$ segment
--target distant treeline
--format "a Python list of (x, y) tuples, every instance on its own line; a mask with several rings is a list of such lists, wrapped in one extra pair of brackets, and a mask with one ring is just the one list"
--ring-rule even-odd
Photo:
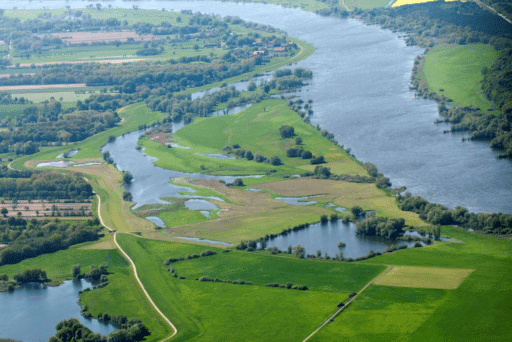
[(6, 264), (15, 264), (25, 259), (35, 257), (42, 254), (52, 253), (66, 248), (72, 245), (88, 241), (93, 241), (99, 239), (101, 227), (98, 220), (92, 220), (77, 222), (61, 222), (57, 220), (51, 221), (47, 219), (41, 220), (34, 220), (27, 221), (21, 218), (10, 217), (8, 220), (0, 220), (0, 243), (9, 245), (0, 252), (0, 266)]
[(406, 195), (399, 197), (400, 209), (406, 211), (410, 211), (418, 213), (420, 218), (432, 224), (439, 225), (458, 225), (467, 229), (482, 231), (489, 234), (512, 234), (512, 214), (495, 213), (491, 214), (483, 213), (474, 213), (470, 212), (464, 207), (458, 206), (454, 209), (449, 209), (441, 204), (431, 203), (418, 196), (413, 196), (406, 192)]
[(43, 199), (47, 200), (62, 199), (68, 199), (83, 200), (91, 197), (93, 193), (93, 189), (91, 185), (85, 181), (82, 174), (75, 172), (64, 174), (57, 172), (42, 172), (40, 173), (33, 173), (27, 178), (0, 178), (0, 197), (9, 199), (26, 200)]

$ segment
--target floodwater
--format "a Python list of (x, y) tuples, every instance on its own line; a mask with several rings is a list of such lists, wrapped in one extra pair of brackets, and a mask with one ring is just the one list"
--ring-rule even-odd
[(46, 341), (56, 333), (55, 326), (64, 319), (76, 318), (94, 332), (98, 332), (105, 335), (116, 330), (113, 326), (104, 324), (95, 319), (86, 319), (80, 315), (81, 308), (78, 302), (78, 291), (92, 286), (85, 279), (78, 281), (72, 280), (56, 287), (49, 287), (43, 288), (41, 284), (29, 284), (12, 292), (0, 292), (0, 337), (13, 339), (25, 342), (37, 342)]

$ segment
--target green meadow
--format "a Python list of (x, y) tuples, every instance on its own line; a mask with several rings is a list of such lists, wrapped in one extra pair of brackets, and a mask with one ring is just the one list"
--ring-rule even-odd
[(491, 67), (497, 57), (497, 52), (491, 45), (485, 44), (471, 44), (454, 46), (444, 45), (437, 45), (428, 52), (425, 57), (424, 73), (431, 91), (435, 92), (440, 95), (443, 95), (454, 100), (455, 104), (461, 106), (471, 106), (478, 107), (484, 110), (494, 107), (493, 103), (485, 97), (481, 89), (480, 83), (483, 78), (481, 71), (483, 67)]
[[(222, 341), (249, 340), (253, 341), (302, 340), (336, 310), (336, 304), (347, 298), (348, 292), (359, 289), (363, 284), (381, 271), (385, 267), (314, 262), (238, 252), (223, 253), (211, 256), (171, 264), (184, 279), (174, 278), (163, 263), (168, 257), (199, 253), (206, 249), (221, 250), (200, 246), (143, 239), (123, 234), (117, 238), (121, 245), (133, 259), (139, 271), (139, 275), (146, 288), (156, 303), (178, 328), (177, 341), (192, 341), (197, 340)], [(198, 282), (194, 276), (213, 271), (220, 276), (226, 276), (225, 280), (234, 280), (241, 279), (254, 282), (251, 286), (216, 282)], [(266, 280), (273, 282), (288, 281), (306, 284), (310, 283), (312, 290), (304, 291), (265, 287)], [(286, 269), (287, 277), (282, 274), (282, 268)]]
[[(288, 158), (285, 151), (290, 148), (297, 148), (294, 138), (282, 139), (279, 133), (279, 128), (283, 125), (289, 125), (294, 127), (296, 136), (301, 137), (303, 141), (301, 146), (306, 150), (310, 150), (315, 156), (324, 155), (327, 162), (326, 167), (331, 163), (338, 165), (343, 164), (349, 166), (349, 173), (356, 174), (365, 174), (364, 169), (356, 164), (339, 146), (321, 136), (313, 126), (304, 122), (295, 112), (288, 108), (285, 101), (276, 99), (264, 101), (256, 104), (238, 114), (207, 118), (195, 118), (193, 124), (186, 126), (178, 131), (173, 135), (174, 142), (191, 149), (173, 148), (168, 148), (156, 142), (146, 139), (141, 139), (141, 145), (146, 148), (146, 153), (157, 158), (156, 165), (166, 168), (188, 172), (229, 173), (233, 174), (254, 173), (262, 173), (274, 169), (282, 173), (299, 173), (312, 169), (309, 161), (301, 158)], [(242, 158), (234, 160), (206, 157), (199, 154), (225, 154), (224, 147), (239, 144), (242, 149), (249, 150), (254, 154), (259, 153), (267, 158), (278, 156), (284, 165), (274, 166), (268, 163), (259, 163)]]
[(512, 254), (509, 241), (459, 230), (448, 226), (443, 226), (443, 235), (447, 235), (457, 241), (438, 243), (432, 246), (416, 249), (409, 249), (367, 260), (364, 264), (380, 264), (475, 269), (455, 290), (425, 289), (382, 286), (372, 286), (357, 299), (355, 303), (324, 329), (319, 332), (311, 341), (328, 341), (334, 338), (352, 341), (372, 341), (393, 340), (416, 341), (486, 341), (511, 340), (512, 334), (506, 323), (510, 315), (512, 286), (510, 275), (512, 268)]

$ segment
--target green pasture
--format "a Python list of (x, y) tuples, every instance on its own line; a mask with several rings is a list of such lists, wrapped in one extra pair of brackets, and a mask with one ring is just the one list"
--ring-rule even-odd
[[(51, 92), (45, 91), (47, 92), (39, 92), (17, 93), (12, 95), (18, 97), (23, 97), (31, 101), (35, 104), (43, 102), (47, 100), (55, 99), (63, 103), (70, 103), (74, 106), (76, 106), (76, 101), (83, 101), (91, 96), (91, 92), (83, 92), (78, 93), (73, 91), (63, 91)], [(93, 94), (100, 93), (96, 91), (92, 91)]]
[[(347, 310), (318, 334), (314, 341), (326, 341), (336, 336), (345, 340), (362, 340), (369, 341), (392, 340), (417, 341), (463, 340), (468, 341), (486, 341), (511, 340), (512, 333), (505, 323), (508, 319), (512, 302), (512, 283), (510, 279), (512, 268), (512, 254), (509, 241), (459, 230), (448, 226), (443, 226), (443, 235), (447, 235), (457, 241), (438, 243), (432, 246), (416, 249), (408, 249), (367, 260), (364, 264), (378, 264), (470, 269), (475, 270), (454, 290), (419, 289), (382, 286), (372, 286)], [(418, 305), (411, 306), (408, 301), (417, 301)], [(363, 332), (361, 325), (363, 321), (367, 323)], [(390, 317), (387, 321), (382, 318)], [(401, 316), (401, 312), (408, 313)]]
[[(327, 162), (345, 163), (351, 166), (347, 173), (363, 174), (364, 170), (352, 161), (340, 147), (321, 136), (314, 127), (306, 123), (281, 100), (268, 100), (254, 105), (238, 114), (206, 118), (195, 118), (192, 124), (186, 126), (175, 133), (172, 138), (182, 146), (191, 147), (190, 149), (168, 148), (156, 142), (146, 139), (141, 140), (141, 144), (146, 148), (145, 152), (159, 159), (154, 163), (162, 167), (177, 170), (191, 172), (200, 172), (204, 170), (210, 173), (229, 172), (240, 174), (244, 172), (260, 173), (274, 169), (279, 172), (300, 173), (302, 167), (310, 168), (309, 160), (286, 157), (286, 149), (298, 147), (294, 138), (282, 139), (279, 133), (279, 128), (283, 125), (290, 125), (294, 127), (296, 136), (300, 136), (303, 140), (302, 146), (306, 150), (310, 150), (315, 156), (324, 155)], [(277, 155), (284, 165), (276, 166), (266, 163), (260, 163), (241, 158), (234, 160), (210, 158), (198, 154), (220, 153), (225, 154), (223, 147), (239, 143), (242, 149), (249, 150), (254, 154), (259, 153), (268, 158)]]
[(491, 67), (497, 57), (497, 52), (491, 45), (485, 44), (477, 44), (450, 46), (442, 44), (444, 45), (437, 45), (428, 52), (425, 57), (424, 73), (428, 83), (430, 90), (446, 97), (453, 99), (455, 104), (461, 106), (472, 106), (481, 108), (483, 111), (494, 107), (493, 102), (487, 99), (481, 89), (481, 81), (483, 78), (481, 71), (483, 67)]
[[(180, 279), (172, 277), (162, 262), (171, 256), (199, 253), (207, 248), (203, 246), (190, 245), (143, 239), (124, 234), (118, 237), (119, 243), (132, 257), (139, 271), (139, 275), (146, 288), (155, 302), (178, 329), (177, 341), (192, 341), (196, 340), (223, 341), (249, 340), (256, 341), (301, 340), (323, 322), (336, 308), (336, 303), (347, 298), (347, 292), (313, 291), (304, 291), (270, 288), (256, 284), (250, 285), (238, 285), (226, 283), (200, 282), (190, 278)], [(301, 274), (301, 268), (295, 266), (288, 270), (290, 278), (306, 281), (305, 275)], [(273, 257), (252, 255), (248, 258), (268, 258), (270, 261), (261, 261), (261, 266), (272, 267), (272, 259), (284, 259), (276, 262), (286, 263), (287, 259)], [(244, 253), (231, 252), (233, 256), (229, 253), (213, 256), (221, 258), (225, 257), (235, 264), (237, 256)], [(353, 269), (337, 273), (350, 278), (359, 273)], [(319, 270), (316, 274), (329, 283), (339, 282), (339, 279), (322, 276)], [(248, 272), (241, 270), (237, 273), (230, 276), (250, 276)], [(267, 269), (254, 269), (255, 277), (261, 277), (257, 273), (267, 272)], [(368, 268), (369, 273), (378, 273), (378, 268)], [(307, 261), (289, 260), (290, 263), (297, 262), (310, 263)], [(281, 279), (275, 270), (270, 272), (274, 272), (277, 280)], [(193, 263), (192, 267), (200, 267), (201, 264)], [(326, 267), (335, 267), (326, 263)], [(173, 266), (180, 267), (178, 262)], [(244, 269), (238, 264), (238, 269)]]

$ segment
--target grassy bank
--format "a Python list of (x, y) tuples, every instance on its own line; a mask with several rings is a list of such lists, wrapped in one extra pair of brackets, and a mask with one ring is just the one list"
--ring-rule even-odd
[(495, 107), (493, 103), (485, 97), (481, 88), (481, 83), (483, 76), (481, 72), (484, 67), (491, 67), (497, 58), (497, 52), (492, 46), (484, 44), (477, 44), (452, 46), (444, 45), (437, 45), (428, 52), (425, 57), (424, 74), (430, 90), (438, 94), (454, 100), (454, 104), (458, 106), (471, 106), (478, 107), (484, 110)]

